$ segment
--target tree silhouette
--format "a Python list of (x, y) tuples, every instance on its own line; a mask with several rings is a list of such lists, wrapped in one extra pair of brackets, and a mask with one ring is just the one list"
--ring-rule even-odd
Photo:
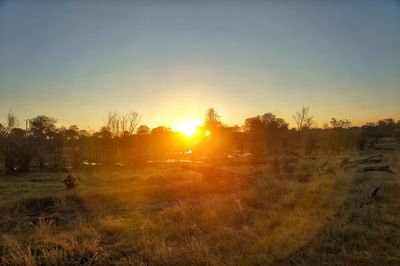
[[(56, 128), (56, 119), (42, 115), (29, 120), (29, 130), (18, 129), (18, 119), (13, 113), (9, 112), (4, 123), (0, 125), (0, 151), (7, 174), (29, 171), (32, 158), (39, 161), (40, 170), (44, 170), (45, 165), (57, 167), (62, 166), (64, 161), (68, 166), (79, 167), (85, 161), (106, 164), (112, 164), (118, 162), (125, 164), (136, 163), (144, 163), (150, 160), (162, 160), (174, 158), (181, 158), (185, 152), (192, 149), (192, 153), (184, 155), (192, 159), (197, 158), (213, 161), (219, 160), (223, 161), (237, 157), (245, 159), (246, 151), (251, 153), (256, 162), (271, 163), (277, 170), (278, 175), (280, 166), (285, 165), (282, 161), (286, 155), (302, 151), (309, 156), (317, 151), (328, 153), (338, 153), (345, 149), (356, 149), (373, 148), (380, 138), (395, 138), (400, 139), (400, 123), (390, 118), (380, 120), (375, 123), (368, 123), (361, 127), (353, 127), (350, 121), (333, 118), (330, 121), (330, 127), (320, 128), (309, 128), (312, 122), (308, 107), (304, 107), (292, 117), (296, 120), (296, 128), (289, 130), (288, 125), (285, 120), (270, 113), (247, 118), (241, 131), (238, 127), (223, 126), (219, 115), (214, 108), (207, 109), (203, 129), (204, 133), (193, 139), (182, 138), (182, 134), (172, 131), (166, 127), (156, 127), (152, 130), (146, 125), (137, 126), (140, 118), (137, 113), (131, 113), (124, 115), (114, 112), (109, 113), (106, 125), (96, 132), (83, 130), (74, 125), (67, 128)], [(205, 135), (206, 130), (211, 130), (211, 134)]]
[(10, 111), (7, 116), (7, 125), (8, 131), (12, 131), (10, 130), (18, 126), (18, 120), (16, 116), (13, 112)]
[(329, 122), (333, 129), (334, 128), (345, 128), (347, 129), (351, 127), (352, 123), (348, 120), (347, 119), (343, 120), (339, 120), (335, 118), (331, 118), (330, 122)]
[(284, 119), (276, 117), (273, 113), (268, 113), (262, 114), (264, 115), (249, 118), (245, 120), (244, 128), (249, 135), (249, 147), (256, 161), (263, 157), (265, 152), (268, 150), (270, 154), (277, 152), (281, 145), (284, 139), (284, 134), (288, 129), (288, 125)]
[(32, 134), (33, 138), (33, 142), (35, 146), (36, 154), (38, 158), (39, 162), (39, 166), (40, 170), (44, 169), (45, 160), (44, 158), (46, 153), (49, 149), (49, 145), (51, 141), (54, 141), (54, 134), (56, 130), (55, 123), (56, 123), (56, 119), (42, 115), (40, 115), (30, 120), (30, 130)]
[(126, 132), (128, 135), (132, 135), (135, 131), (140, 121), (140, 115), (136, 112), (131, 112), (127, 114), (122, 116), (120, 120), (121, 128), (122, 132)]
[(18, 172), (28, 172), (30, 167), (30, 163), (32, 156), (32, 147), (31, 142), (26, 135), (26, 131), (16, 127), (18, 123), (17, 117), (10, 111), (7, 116), (7, 122), (6, 126), (0, 126), (0, 147), (4, 158), (4, 162), (6, 174), (12, 174)]
[(210, 108), (206, 111), (204, 119), (204, 124), (205, 128), (211, 131), (214, 130), (222, 125), (222, 124), (220, 120), (220, 116), (214, 108)]
[(54, 132), (56, 127), (55, 128), (56, 119), (49, 117), (41, 115), (30, 120), (30, 130), (35, 137), (38, 138), (46, 138), (50, 133)]
[(145, 135), (150, 134), (151, 130), (150, 129), (147, 125), (142, 125), (138, 127), (137, 132), (138, 135)]
[(294, 119), (297, 127), (297, 129), (299, 132), (305, 129), (307, 129), (311, 127), (313, 123), (313, 116), (311, 116), (309, 112), (310, 108), (309, 106), (302, 106), (302, 110), (300, 112), (296, 112), (293, 116)]
[(136, 128), (140, 121), (140, 117), (138, 113), (136, 112), (132, 112), (125, 114), (121, 114), (115, 111), (111, 111), (109, 112), (108, 112), (106, 117), (104, 120), (104, 128), (108, 131), (114, 136), (121, 136), (122, 134), (127, 135), (132, 135), (135, 131)]

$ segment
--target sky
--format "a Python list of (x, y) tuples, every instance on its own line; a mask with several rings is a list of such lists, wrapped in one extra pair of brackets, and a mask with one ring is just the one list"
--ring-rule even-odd
[(292, 115), (304, 105), (309, 106), (317, 125), (321, 126), (331, 118), (348, 119), (357, 124), (389, 117), (400, 119), (400, 1), (273, 1), (168, 1), (84, 1), (37, 1), (0, 0), (0, 122), (11, 109), (22, 121), (40, 114), (57, 118), (59, 127), (75, 124), (84, 129), (99, 129), (108, 111), (128, 112), (135, 111), (141, 113), (141, 122), (150, 126), (172, 126), (181, 121), (191, 119), (201, 120), (207, 108), (215, 107), (224, 123), (242, 125), (246, 118), (271, 111), (293, 125)]

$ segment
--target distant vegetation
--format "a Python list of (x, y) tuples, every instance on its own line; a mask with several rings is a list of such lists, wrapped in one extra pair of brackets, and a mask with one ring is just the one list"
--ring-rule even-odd
[(97, 132), (88, 132), (77, 127), (57, 128), (55, 119), (44, 115), (28, 120), (23, 130), (13, 112), (8, 114), (6, 123), (1, 126), (0, 157), (6, 175), (0, 176), (0, 265), (245, 265), (399, 265), (400, 227), (399, 205), (400, 196), (400, 123), (389, 118), (354, 128), (349, 120), (332, 118), (324, 128), (313, 127), (313, 117), (308, 107), (304, 107), (293, 116), (296, 128), (289, 128), (287, 121), (270, 113), (247, 118), (242, 127), (224, 125), (218, 112), (212, 108), (206, 112), (203, 125), (191, 137), (162, 126), (151, 129), (145, 125), (140, 125), (139, 113), (121, 114), (110, 111), (104, 120), (104, 126)]
[(205, 114), (204, 126), (199, 128), (197, 134), (191, 138), (185, 138), (183, 134), (162, 126), (151, 129), (145, 125), (139, 125), (140, 117), (138, 113), (134, 112), (124, 115), (114, 112), (109, 112), (104, 122), (104, 126), (97, 132), (88, 132), (73, 125), (68, 128), (56, 128), (56, 119), (46, 116), (38, 116), (26, 121), (25, 129), (21, 128), (18, 119), (12, 112), (8, 113), (6, 124), (0, 124), (0, 147), (4, 170), (6, 174), (26, 173), (32, 170), (71, 168), (81, 167), (84, 163), (88, 164), (93, 163), (105, 165), (123, 164), (128, 165), (174, 158), (196, 160), (210, 160), (214, 161), (247, 157), (253, 163), (263, 162), (266, 154), (271, 157), (294, 154), (304, 154), (308, 155), (318, 152), (336, 154), (345, 149), (358, 150), (363, 150), (367, 145), (371, 147), (376, 144), (379, 138), (393, 138), (400, 139), (400, 121), (396, 122), (392, 118), (380, 120), (375, 123), (368, 123), (360, 127), (353, 127), (351, 121), (333, 118), (324, 128), (313, 127), (313, 118), (310, 113), (309, 107), (304, 107), (293, 116), (296, 128), (289, 128), (287, 122), (271, 113), (267, 113), (246, 119), (243, 126), (227, 126), (222, 123), (220, 116), (215, 109), (211, 108)]

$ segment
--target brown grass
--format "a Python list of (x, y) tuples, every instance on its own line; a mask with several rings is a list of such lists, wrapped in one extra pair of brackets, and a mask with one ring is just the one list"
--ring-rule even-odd
[[(398, 151), (388, 151), (383, 155), (395, 173), (377, 172), (359, 173), (341, 168), (340, 163), (345, 157), (357, 159), (369, 155), (351, 154), (333, 156), (319, 155), (315, 158), (303, 159), (295, 163), (287, 173), (283, 168), (279, 175), (271, 174), (270, 165), (218, 167), (218, 171), (194, 171), (174, 165), (158, 166), (154, 168), (112, 170), (108, 169), (75, 171), (73, 175), (81, 180), (75, 189), (67, 189), (63, 183), (66, 173), (33, 174), (19, 177), (1, 177), (0, 182), (0, 265), (9, 265), (232, 265), (400, 265), (400, 229), (400, 189)], [(376, 198), (370, 198), (370, 192), (378, 186), (383, 186)]]

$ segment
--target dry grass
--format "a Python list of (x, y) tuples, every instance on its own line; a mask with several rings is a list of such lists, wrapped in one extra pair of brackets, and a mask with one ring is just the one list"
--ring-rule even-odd
[[(170, 165), (139, 169), (102, 169), (77, 171), (71, 174), (81, 180), (76, 189), (67, 189), (63, 183), (66, 173), (35, 174), (17, 177), (1, 177), (0, 182), (0, 265), (69, 265), (73, 264), (102, 265), (281, 265), (400, 265), (400, 229), (400, 189), (398, 151), (389, 151), (384, 154), (386, 161), (393, 166), (394, 173), (378, 172), (359, 173), (341, 169), (340, 164), (344, 157), (357, 158), (365, 155), (351, 154), (335, 156), (320, 155), (299, 161), (286, 172), (284, 168), (279, 175), (271, 174), (271, 165), (218, 167), (219, 171), (202, 172)], [(370, 198), (370, 192), (379, 185), (383, 187), (376, 198)]]

